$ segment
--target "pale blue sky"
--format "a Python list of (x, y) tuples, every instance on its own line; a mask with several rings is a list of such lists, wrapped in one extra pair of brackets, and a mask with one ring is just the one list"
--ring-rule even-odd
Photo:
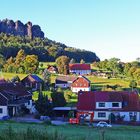
[(69, 46), (94, 51), (102, 60), (106, 58), (116, 57), (121, 59), (123, 61), (130, 61), (134, 60), (138, 57), (140, 57), (140, 0), (0, 0), (0, 19), (4, 19), (7, 18), (15, 20), (20, 20), (25, 23), (32, 20), (33, 24), (39, 24), (44, 32), (46, 37), (56, 41), (64, 43)]

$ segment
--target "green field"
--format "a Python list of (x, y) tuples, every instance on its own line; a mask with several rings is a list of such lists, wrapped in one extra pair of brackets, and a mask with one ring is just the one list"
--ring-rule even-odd
[[(39, 62), (39, 68), (47, 68), (48, 65), (55, 65), (55, 62)], [(42, 63), (43, 66), (41, 66)]]
[(103, 86), (110, 85), (118, 85), (122, 88), (129, 88), (129, 82), (131, 82), (127, 79), (113, 78), (109, 79), (105, 78), (101, 78), (93, 76), (87, 76), (87, 78), (91, 81), (91, 85), (96, 88), (100, 88), (100, 90)]
[[(49, 133), (53, 135), (57, 130), (58, 134), (63, 134), (61, 135), (66, 136), (66, 140), (102, 140), (102, 136), (101, 136), (103, 129), (96, 128), (92, 127), (76, 125), (71, 125), (57, 126), (41, 124), (37, 124), (21, 123), (15, 123), (1, 122), (0, 125), (0, 133), (4, 131), (1, 130), (8, 128), (10, 125), (14, 131), (19, 133), (19, 132), (28, 130), (26, 129), (28, 128), (32, 128), (30, 129), (35, 130), (36, 134), (44, 132)], [(105, 128), (104, 131), (105, 140), (139, 140), (140, 138), (140, 126), (116, 126), (118, 127), (109, 128)], [(30, 140), (32, 140), (31, 138)], [(61, 140), (60, 138), (59, 140)]]
[(15, 76), (17, 75), (17, 77), (18, 75), (20, 79), (22, 79), (28, 74), (24, 74), (10, 73), (6, 73), (2, 72), (1, 74), (0, 72), (0, 78), (5, 78), (6, 80), (10, 80), (11, 79)]

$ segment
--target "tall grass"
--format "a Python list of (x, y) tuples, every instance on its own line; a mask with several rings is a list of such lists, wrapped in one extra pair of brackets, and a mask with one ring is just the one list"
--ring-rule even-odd
[(44, 132), (35, 130), (35, 129), (29, 127), (25, 130), (27, 131), (17, 131), (19, 132), (14, 131), (10, 125), (8, 128), (4, 129), (0, 132), (0, 140), (67, 140), (67, 137), (60, 133), (59, 133), (56, 131), (52, 133), (48, 133), (47, 131)]

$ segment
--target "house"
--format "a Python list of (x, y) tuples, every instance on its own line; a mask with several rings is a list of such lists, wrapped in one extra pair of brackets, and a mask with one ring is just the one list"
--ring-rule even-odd
[(77, 77), (73, 76), (58, 76), (55, 81), (55, 87), (66, 88), (70, 88), (72, 83)]
[(90, 91), (91, 90), (90, 85), (90, 79), (89, 81), (86, 77), (82, 76), (79, 76), (72, 82), (71, 87), (72, 92), (78, 93), (80, 91)]
[(59, 71), (57, 71), (57, 67), (55, 66), (48, 66), (47, 70), (51, 73), (54, 74), (55, 74)]
[(22, 109), (25, 108), (29, 109), (30, 113), (32, 113), (32, 94), (26, 90), (24, 86), (20, 84), (6, 83), (0, 83), (0, 118), (3, 118), (5, 116), (12, 116), (10, 117), (20, 114)]
[(29, 75), (25, 77), (25, 78), (21, 80), (21, 82), (25, 87), (30, 88), (34, 91), (42, 89), (43, 81), (41, 78), (36, 75), (32, 74)]
[[(121, 91), (91, 91), (89, 92), (85, 91), (81, 92), (81, 90), (78, 94), (78, 99), (77, 110), (80, 111), (90, 112), (94, 112), (94, 121), (102, 121), (100, 120), (107, 121), (140, 121), (140, 101), (137, 92)], [(110, 118), (111, 115), (111, 120)]]
[(80, 75), (86, 75), (91, 74), (91, 69), (90, 64), (69, 64), (69, 73)]

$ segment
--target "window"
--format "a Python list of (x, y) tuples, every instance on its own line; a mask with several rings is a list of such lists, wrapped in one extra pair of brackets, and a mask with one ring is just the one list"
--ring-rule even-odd
[(106, 113), (104, 112), (100, 112), (99, 114), (98, 112), (98, 117), (102, 118), (106, 117)]
[(119, 103), (112, 103), (112, 107), (119, 107)]
[(1, 107), (0, 109), (0, 113), (3, 113), (3, 109)]
[(101, 102), (99, 103), (99, 107), (105, 107), (105, 103)]

